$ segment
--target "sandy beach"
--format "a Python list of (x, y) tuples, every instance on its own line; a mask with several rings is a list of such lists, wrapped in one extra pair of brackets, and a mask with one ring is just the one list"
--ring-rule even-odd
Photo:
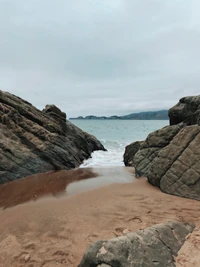
[[(183, 267), (199, 266), (200, 236), (200, 202), (193, 200), (181, 198), (165, 194), (158, 189), (152, 186), (147, 182), (146, 178), (134, 179), (128, 183), (128, 179), (134, 175), (130, 172), (128, 177), (125, 168), (121, 168), (120, 175), (123, 179), (123, 172), (126, 183), (115, 183), (108, 185), (101, 184), (97, 189), (89, 188), (90, 191), (80, 192), (70, 195), (57, 193), (62, 192), (66, 185), (66, 181), (62, 183), (54, 181), (54, 186), (51, 186), (52, 177), (50, 173), (45, 181), (37, 183), (37, 187), (29, 183), (29, 193), (24, 198), (23, 193), (28, 191), (26, 187), (21, 188), (20, 198), (16, 190), (18, 185), (15, 186), (10, 184), (11, 191), (9, 202), (8, 197), (9, 187), (0, 202), (2, 207), (0, 211), (0, 267), (20, 267), (24, 266), (33, 267), (46, 267), (63, 266), (74, 267), (78, 265), (84, 253), (89, 245), (93, 242), (100, 239), (106, 239), (122, 235), (130, 231), (134, 231), (140, 229), (159, 223), (171, 220), (176, 220), (186, 222), (195, 222), (196, 228), (192, 235), (188, 237), (187, 241), (181, 250), (177, 259), (177, 267)], [(90, 178), (94, 176), (98, 178), (100, 171), (99, 169), (95, 175), (95, 171), (81, 169), (69, 172), (73, 180), (79, 180), (80, 174), (86, 179), (90, 172)], [(33, 197), (39, 192), (39, 188), (47, 188), (45, 194), (41, 193), (40, 198)], [(102, 170), (102, 177), (109, 174), (108, 168), (106, 172)], [(10, 185), (4, 184), (4, 189)], [(52, 194), (50, 188), (55, 188)], [(47, 186), (47, 180), (51, 185)], [(16, 197), (10, 197), (13, 193)], [(0, 191), (3, 192), (2, 187), (0, 187)], [(115, 177), (110, 178), (113, 181)], [(113, 170), (110, 174), (113, 175)]]

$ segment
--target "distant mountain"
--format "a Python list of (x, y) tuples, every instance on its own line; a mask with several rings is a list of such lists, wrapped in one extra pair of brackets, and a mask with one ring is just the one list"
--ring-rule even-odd
[(72, 120), (168, 120), (168, 110), (162, 110), (158, 111), (151, 111), (135, 113), (130, 113), (132, 114), (122, 116), (118, 116), (116, 115), (107, 117), (105, 116), (96, 116), (90, 115), (85, 117), (81, 116), (80, 116), (76, 118), (69, 118)]

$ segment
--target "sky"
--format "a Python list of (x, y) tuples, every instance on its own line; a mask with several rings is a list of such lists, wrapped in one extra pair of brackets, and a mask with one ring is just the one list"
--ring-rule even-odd
[(27, 100), (40, 109), (43, 109), (46, 104), (54, 104), (67, 113), (68, 117), (73, 117), (81, 115), (122, 115), (136, 112), (152, 110), (167, 109), (176, 104), (181, 97), (200, 94), (200, 0), (77, 0), (0, 0), (0, 89), (17, 95)]

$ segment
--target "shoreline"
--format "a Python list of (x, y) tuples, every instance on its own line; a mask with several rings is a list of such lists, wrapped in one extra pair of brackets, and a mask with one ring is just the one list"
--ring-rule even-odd
[[(123, 234), (128, 231), (132, 232), (156, 224), (172, 220), (176, 220), (184, 222), (194, 222), (196, 227), (200, 227), (200, 202), (169, 195), (163, 193), (157, 188), (150, 185), (145, 178), (140, 178), (131, 183), (115, 183), (75, 195), (68, 197), (57, 197), (47, 196), (34, 202), (29, 202), (6, 209), (0, 211), (1, 224), (0, 225), (0, 266), (20, 267), (25, 265), (35, 267), (41, 267), (66, 266), (73, 267), (77, 266), (86, 250), (89, 245), (97, 240), (109, 239)], [(180, 266), (191, 266), (189, 265), (180, 265), (186, 261), (192, 261), (191, 255), (184, 256), (187, 251), (183, 250), (183, 254), (179, 260)]]

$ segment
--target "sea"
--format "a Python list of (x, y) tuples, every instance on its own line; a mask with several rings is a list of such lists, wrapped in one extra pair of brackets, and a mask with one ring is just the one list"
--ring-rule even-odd
[(74, 124), (86, 132), (93, 135), (98, 139), (99, 139), (104, 146), (108, 151), (95, 151), (90, 159), (84, 161), (80, 168), (89, 167), (105, 167), (124, 166), (123, 159), (123, 155), (125, 151), (125, 147), (132, 142), (137, 141), (145, 140), (148, 134), (170, 124), (168, 120), (69, 120)]

